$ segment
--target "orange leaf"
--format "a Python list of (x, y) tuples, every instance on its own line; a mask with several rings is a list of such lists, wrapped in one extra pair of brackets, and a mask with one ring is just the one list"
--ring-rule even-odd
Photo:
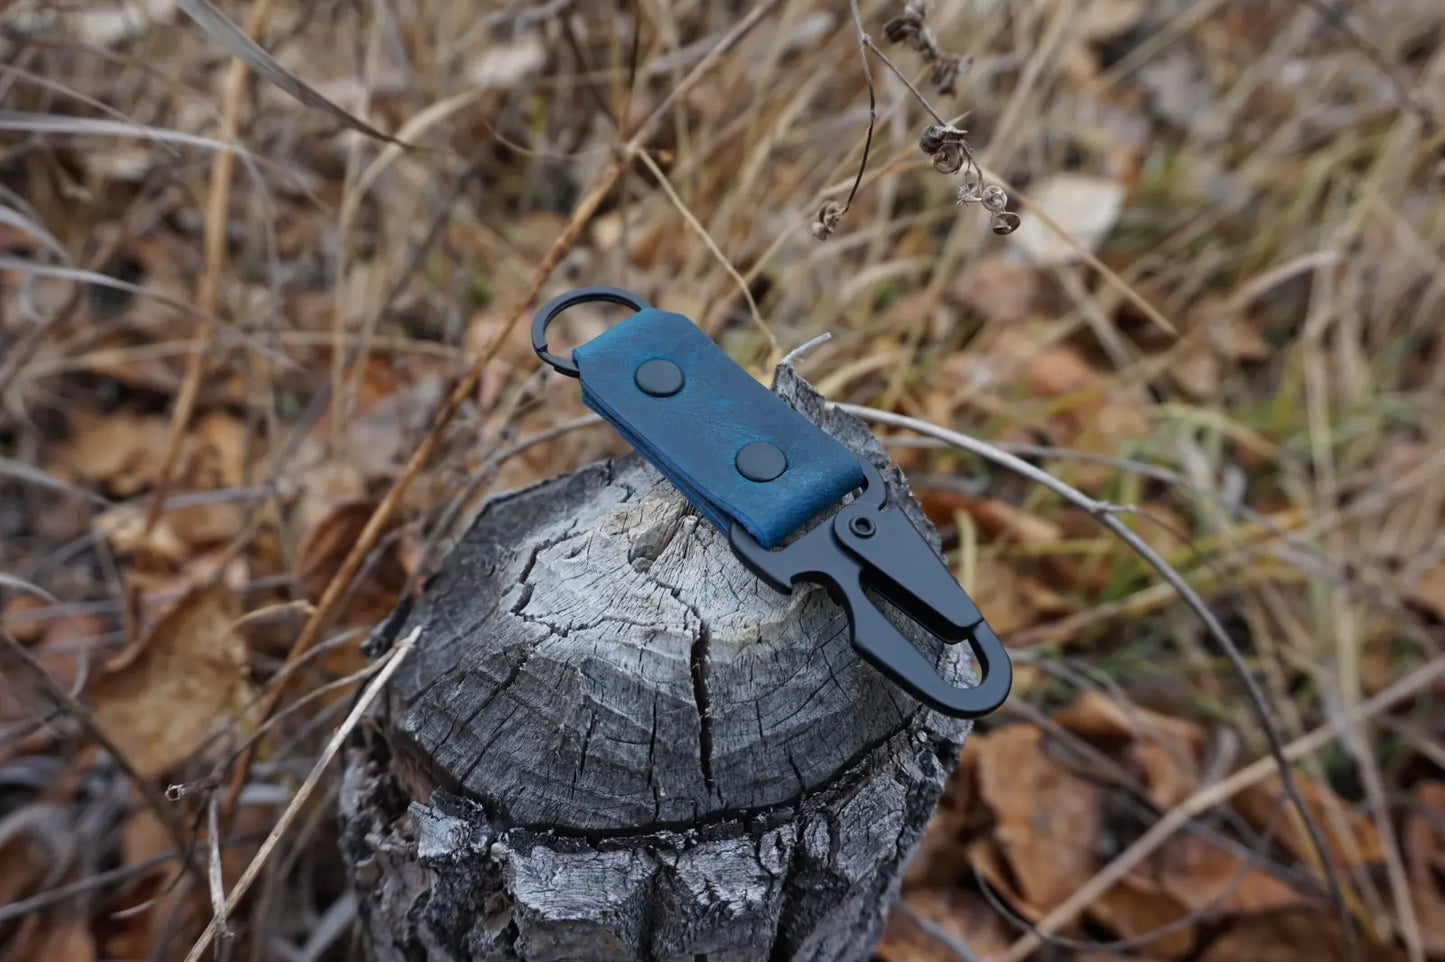
[(998, 819), (994, 835), (1017, 880), (1020, 893), (1032, 904), (1051, 909), (1087, 882), (1095, 870), (1094, 848), (1100, 828), (1098, 787), (1066, 771), (1043, 751), (1042, 732), (1033, 726), (1015, 725), (992, 731), (980, 738), (976, 736), (970, 743), (977, 760), (980, 795)]

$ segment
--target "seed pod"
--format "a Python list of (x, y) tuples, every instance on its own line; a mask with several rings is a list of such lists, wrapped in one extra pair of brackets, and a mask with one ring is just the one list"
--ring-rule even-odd
[(982, 189), (981, 202), (985, 209), (995, 212), (1003, 211), (1007, 207), (1008, 199), (1006, 192), (997, 185), (989, 185)]
[(992, 232), (1001, 236), (1011, 234), (1020, 226), (1021, 220), (1018, 214), (1008, 211), (1002, 211), (995, 214), (992, 220)]
[(962, 168), (965, 157), (964, 149), (961, 143), (954, 141), (945, 141), (933, 155), (933, 165), (940, 173), (949, 174), (955, 173)]
[(846, 205), (837, 201), (827, 201), (820, 208), (811, 227), (812, 236), (819, 241), (825, 240), (835, 232), (842, 217), (847, 211)]
[(946, 127), (934, 124), (925, 127), (920, 135), (919, 142), (920, 149), (926, 154), (931, 155), (935, 154), (945, 142)]

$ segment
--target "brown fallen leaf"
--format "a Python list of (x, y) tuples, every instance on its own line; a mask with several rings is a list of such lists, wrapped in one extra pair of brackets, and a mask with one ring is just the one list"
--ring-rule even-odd
[(150, 484), (158, 464), (156, 452), (165, 450), (169, 430), (168, 421), (160, 416), (135, 414), (120, 411), (105, 415), (77, 411), (71, 414), (71, 437), (51, 452), (46, 468), (58, 477), (100, 485), (120, 496), (131, 496)]
[(235, 595), (222, 585), (194, 587), (156, 623), (144, 641), (122, 655), (89, 686), (88, 693), (96, 707), (97, 720), (144, 778), (158, 776), (199, 750), (217, 721), (232, 715), (248, 688), (246, 648), (232, 627), (236, 619)]
[(1001, 252), (983, 258), (969, 265), (949, 287), (951, 296), (993, 324), (1013, 324), (1030, 316), (1043, 286), (1038, 268), (1010, 252)]
[(1053, 713), (1052, 718), (1062, 726), (1085, 738), (1105, 746), (1123, 744), (1122, 751), (1142, 780), (1152, 801), (1161, 809), (1168, 809), (1191, 795), (1197, 789), (1204, 744), (1204, 730), (1191, 720), (1168, 716), (1137, 705), (1123, 703), (1096, 690), (1089, 689), (1082, 692), (1074, 703)]
[(883, 962), (958, 962), (960, 955), (943, 940), (931, 933), (915, 918), (914, 913), (968, 947), (981, 962), (992, 962), (1003, 957), (1015, 934), (981, 895), (968, 890), (956, 888), (929, 888), (910, 892), (890, 914), (874, 954)]
[[(1351, 810), (1351, 805), (1341, 799), (1327, 786), (1301, 773), (1294, 777), (1300, 793), (1324, 834), (1331, 856), (1338, 868), (1381, 865), (1384, 861), (1384, 847), (1372, 818), (1366, 810)], [(1276, 774), (1236, 795), (1234, 805), (1256, 830), (1264, 830), (1284, 796), (1279, 778)], [(1313, 846), (1300, 820), (1286, 812), (1280, 819), (1279, 842), (1296, 857), (1307, 862), (1315, 857)], [(1331, 811), (1343, 816), (1348, 829), (1348, 837), (1341, 837)]]
[(43, 927), (33, 930), (30, 937), (22, 942), (11, 958), (18, 962), (93, 962), (97, 958), (95, 941), (86, 920), (72, 917), (64, 917), (48, 921)]
[(1435, 957), (1445, 957), (1445, 826), (1445, 782), (1433, 781), (1419, 784), (1415, 789), (1419, 805), (1406, 816), (1401, 841), (1407, 864), (1412, 900), (1419, 923), (1426, 952)]
[[(1325, 910), (1288, 910), (1245, 916), (1234, 921), (1197, 956), (1196, 962), (1341, 962), (1345, 959), (1344, 942), (1337, 920)], [(1371, 945), (1362, 947), (1362, 956), (1370, 962), (1399, 962), (1406, 957), (1394, 946)]]
[(1198, 835), (1182, 834), (1172, 838), (1149, 860), (1148, 869), (1166, 891), (1190, 911), (1203, 912), (1211, 908), (1222, 914), (1248, 914), (1302, 906), (1308, 901), (1303, 895), (1263, 868), (1249, 865), (1237, 855)]
[(1071, 774), (1045, 753), (1042, 730), (1030, 725), (1012, 725), (975, 737), (969, 742), (976, 759), (980, 797), (997, 818), (994, 836), (1017, 881), (1020, 894), (1029, 902), (1044, 909), (1055, 907), (1087, 882), (1095, 870), (1094, 846), (1100, 829), (1099, 790), (1094, 784)]
[[(309, 601), (318, 602), (366, 527), (376, 507), (372, 501), (353, 501), (338, 505), (309, 532), (298, 553), (297, 575)], [(401, 539), (394, 537), (400, 523), (394, 518), (380, 539), (381, 553), (368, 561), (357, 583), (352, 585), (341, 612), (340, 623), (351, 624), (374, 623), (384, 618), (399, 601), (409, 575), (409, 571)]]
[[(1132, 939), (1162, 930), (1184, 918), (1187, 913), (1179, 901), (1148, 881), (1131, 874), (1113, 886), (1088, 909), (1089, 916), (1110, 929), (1120, 938)], [(1162, 934), (1137, 947), (1135, 951), (1149, 959), (1173, 960), (1182, 958), (1192, 951), (1197, 939), (1197, 924), (1188, 924)]]

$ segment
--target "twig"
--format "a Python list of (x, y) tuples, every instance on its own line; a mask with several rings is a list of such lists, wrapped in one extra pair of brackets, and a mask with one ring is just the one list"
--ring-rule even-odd
[(198, 962), (214, 938), (224, 930), (226, 916), (233, 911), (243, 898), (337, 753), (390, 678), (413, 649), (421, 628), (417, 627), (392, 649), (375, 677), (363, 692), (345, 720), (333, 735), (305, 780), (284, 810), (277, 824), (262, 844), (228, 896), (186, 958), (186, 962)]
[[(295, 660), (314, 644), (352, 581), (399, 506), (405, 494), (439, 444), (445, 428), (474, 393), (486, 366), (491, 362), (566, 253), (572, 249), (585, 225), (590, 221), (614, 185), (669, 112), (715, 66), (719, 59), (775, 8), (781, 0), (763, 0), (727, 32), (712, 49), (639, 125), (636, 131), (581, 198), (571, 218), (534, 273), (527, 293), (486, 347), (481, 350), (450, 395), (439, 408), (428, 431), (358, 537), (357, 541), (327, 586), (316, 608), (287, 654), (287, 663)], [(225, 809), (230, 810), (244, 784), (251, 757), (249, 750), (239, 760), (228, 787)], [(261, 708), (258, 724), (273, 712), (285, 692), (285, 683), (273, 684)]]
[(1279, 769), (1283, 790), (1295, 806), (1323, 870), (1330, 898), (1339, 915), (1350, 958), (1359, 958), (1353, 921), (1340, 886), (1333, 857), (1317, 822), (1298, 789), (1284, 753), (1284, 741), (1273, 718), (1266, 699), (1239, 650), (1212, 611), (1184, 577), (1140, 537), (1118, 520), (1109, 504), (1094, 499), (1027, 462), (988, 443), (909, 417), (857, 405), (833, 404), (837, 408), (864, 419), (911, 429), (937, 438), (1008, 469), (1051, 490), (1089, 514), (1128, 545), (1173, 586), (1191, 610), (1202, 620), (1244, 686), (1247, 698), (1265, 734), (1273, 760)]
[(222, 874), (219, 821), (219, 808), (217, 795), (212, 794), (206, 802), (208, 829), (208, 879), (209, 893), (214, 914), (220, 919), (218, 934), (223, 939), (232, 937), (233, 933), (226, 921), (225, 896)]

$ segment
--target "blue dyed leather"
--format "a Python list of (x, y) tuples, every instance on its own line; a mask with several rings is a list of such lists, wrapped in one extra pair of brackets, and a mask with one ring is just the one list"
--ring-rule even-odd
[[(649, 307), (573, 350), (586, 405), (604, 418), (723, 532), (736, 520), (765, 547), (774, 547), (814, 516), (866, 482), (856, 456), (753, 378), (685, 316)], [(734, 461), (738, 449), (752, 441), (771, 442), (784, 452), (788, 464), (783, 474), (769, 482), (752, 482), (737, 471)], [(668, 397), (651, 397), (636, 386), (633, 375), (640, 364), (656, 358), (666, 358), (681, 367), (685, 381), (680, 391)]]

